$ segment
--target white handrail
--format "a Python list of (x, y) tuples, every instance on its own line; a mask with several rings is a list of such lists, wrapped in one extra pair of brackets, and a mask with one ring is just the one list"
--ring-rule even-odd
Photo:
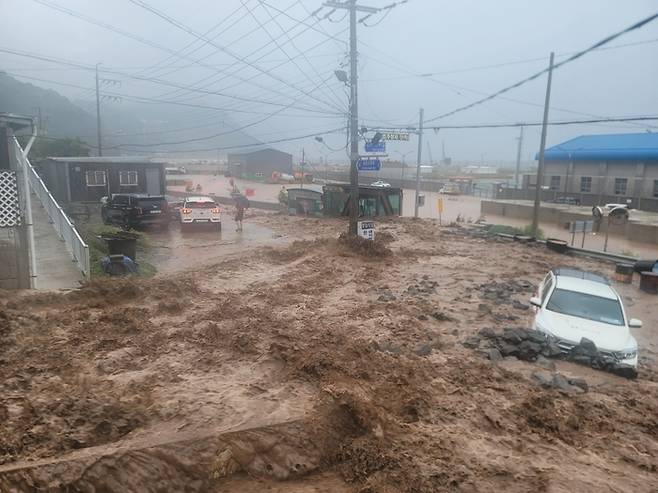
[[(90, 264), (89, 247), (81, 237), (79, 233), (62, 208), (51, 194), (41, 178), (32, 166), (29, 160), (19, 151), (18, 158), (24, 160), (23, 164), (28, 171), (28, 176), (30, 187), (40, 200), (60, 238), (65, 242), (67, 249), (77, 263), (80, 269), (88, 280), (90, 277)], [(15, 145), (20, 146), (15, 138)]]

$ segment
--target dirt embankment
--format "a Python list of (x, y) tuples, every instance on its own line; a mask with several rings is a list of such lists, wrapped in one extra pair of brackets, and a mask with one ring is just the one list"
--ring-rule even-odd
[[(483, 239), (456, 228), (438, 228), (430, 222), (394, 221), (381, 224), (382, 241), (375, 250), (337, 240), (340, 223), (269, 216), (262, 219), (282, 233), (306, 238), (279, 249), (265, 248), (186, 275), (161, 279), (97, 283), (67, 295), (33, 295), (6, 299), (0, 308), (0, 418), (0, 488), (24, 491), (47, 485), (59, 491), (294, 491), (426, 492), (445, 491), (652, 491), (658, 467), (658, 396), (654, 339), (648, 346), (639, 379), (631, 381), (558, 360), (556, 368), (561, 374), (584, 376), (589, 384), (587, 393), (569, 393), (539, 385), (531, 376), (539, 366), (509, 357), (492, 364), (483, 353), (464, 347), (463, 342), (483, 328), (527, 327), (532, 313), (527, 306), (528, 290), (556, 263), (606, 271), (607, 265), (551, 254), (539, 248)], [(651, 300), (636, 296), (635, 311)]]

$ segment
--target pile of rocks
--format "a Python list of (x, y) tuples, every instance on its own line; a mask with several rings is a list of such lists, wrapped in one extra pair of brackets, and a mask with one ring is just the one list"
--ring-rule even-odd
[[(426, 298), (433, 294), (437, 293), (438, 282), (431, 280), (428, 275), (423, 275), (420, 280), (413, 278), (414, 282), (407, 287), (399, 296), (412, 296), (418, 298)], [(388, 285), (384, 285), (375, 289), (375, 291), (378, 296), (377, 301), (386, 303), (396, 301), (397, 297), (392, 291)]]
[(438, 283), (429, 279), (430, 276), (424, 275), (422, 279), (409, 286), (406, 291), (407, 294), (413, 296), (427, 296), (431, 294), (436, 294), (436, 288), (438, 285)]
[(397, 298), (392, 292), (388, 286), (383, 286), (375, 289), (376, 293), (379, 294), (377, 301), (384, 302), (389, 302), (396, 301)]
[(552, 358), (563, 359), (594, 368), (594, 369), (607, 371), (628, 378), (636, 378), (637, 374), (636, 369), (628, 365), (619, 363), (616, 359), (599, 351), (591, 340), (584, 338), (569, 352), (563, 352), (559, 346), (552, 340), (547, 338), (540, 332), (523, 328), (507, 328), (500, 333), (491, 328), (483, 328), (474, 336), (470, 337), (462, 343), (466, 347), (474, 349), (484, 348), (488, 356), (492, 361), (511, 356), (526, 361), (538, 361), (543, 363), (546, 358)]
[(523, 280), (510, 280), (512, 281), (501, 282), (493, 281), (489, 283), (485, 283), (480, 285), (475, 288), (479, 293), (482, 299), (491, 301), (497, 304), (511, 304), (516, 308), (526, 310), (530, 308), (529, 305), (520, 302), (512, 298), (513, 295), (521, 293), (525, 294), (533, 292), (534, 288), (530, 282)]
[(543, 388), (552, 388), (564, 393), (584, 393), (588, 391), (589, 387), (585, 379), (581, 377), (567, 377), (559, 373), (533, 372), (531, 376), (534, 381)]

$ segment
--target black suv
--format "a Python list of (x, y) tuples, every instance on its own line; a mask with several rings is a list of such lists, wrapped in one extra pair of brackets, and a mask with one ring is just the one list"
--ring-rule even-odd
[(101, 215), (102, 219), (105, 224), (113, 224), (121, 227), (126, 230), (154, 225), (164, 228), (168, 227), (171, 220), (167, 199), (163, 196), (159, 196), (135, 194), (113, 194), (111, 197), (102, 199)]

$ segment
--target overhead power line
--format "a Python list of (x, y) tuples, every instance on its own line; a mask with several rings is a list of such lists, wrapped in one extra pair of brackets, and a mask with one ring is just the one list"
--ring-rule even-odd
[[(239, 61), (234, 61), (228, 64), (226, 70), (215, 70), (212, 74), (194, 82), (190, 85), (195, 85), (214, 77), (218, 74), (230, 74), (224, 76), (227, 78), (240, 72), (240, 70), (236, 71), (231, 71), (232, 68), (239, 64)], [(226, 44), (225, 47), (228, 48), (236, 44), (259, 30), (258, 25), (256, 27), (248, 31)], [(161, 95), (163, 97), (171, 97), (184, 94), (179, 89), (174, 91), (170, 91)], [(219, 49), (215, 49), (203, 57), (199, 60), (205, 60), (213, 56), (218, 53)], [(239, 20), (249, 16), (249, 12), (245, 11), (244, 15)], [(240, 5), (240, 9), (243, 9), (250, 0), (246, 0), (245, 5)], [(213, 41), (219, 36), (215, 35), (212, 39)], [(203, 88), (208, 87), (210, 84), (202, 86)], [(204, 42), (203, 47), (209, 44)], [(248, 55), (243, 58), (247, 58), (250, 56)], [(196, 38), (194, 42), (199, 41)], [(294, 0), (297, 2), (300, 0)], [(291, 6), (295, 4), (294, 2)]]
[[(482, 65), (457, 69), (421, 73), (405, 69), (389, 64), (385, 64), (407, 75), (361, 79), (363, 82), (370, 82), (392, 80), (397, 80), (417, 78), (422, 79), (430, 79), (435, 76), (472, 72), (474, 71), (487, 70), (504, 67), (546, 61), (546, 56), (538, 57), (515, 60), (493, 64)], [(658, 42), (658, 38), (655, 38), (646, 40), (610, 46), (601, 47), (594, 51), (612, 50), (651, 44)], [(577, 52), (566, 52), (561, 54), (557, 54), (555, 58), (562, 58)], [(367, 56), (375, 61), (380, 61), (372, 56)]]
[(163, 12), (153, 7), (143, 0), (128, 0), (132, 3), (148, 11), (172, 25), (198, 39), (205, 41), (219, 50), (233, 58), (249, 66), (263, 75), (267, 75), (273, 79), (283, 83), (300, 92), (306, 96), (323, 104), (328, 104), (325, 100), (317, 97), (311, 93), (288, 83), (286, 80), (267, 70), (234, 53), (230, 50), (223, 46), (218, 44), (197, 32), (193, 29)]
[[(322, 76), (306, 55), (304, 50), (297, 47), (290, 35), (281, 25), (276, 19), (276, 17), (270, 12), (270, 8), (263, 0), (259, 0), (260, 5), (272, 21), (276, 24), (279, 29), (287, 38), (291, 45), (306, 62), (311, 69), (316, 75), (316, 76), (322, 80)], [(343, 102), (334, 89), (325, 82), (324, 86), (338, 103), (339, 107), (343, 106)], [(297, 64), (286, 52), (284, 56), (288, 57), (297, 67)], [(306, 70), (299, 69), (306, 75)], [(249, 12), (253, 15), (252, 11)]]
[[(181, 54), (196, 44), (199, 40), (195, 39), (176, 52), (178, 55), (170, 55), (156, 64), (150, 67), (147, 67), (146, 72), (149, 73), (154, 74), (162, 70), (165, 70), (171, 68), (171, 63), (167, 65), (167, 61), (180, 57)], [(229, 20), (243, 8), (239, 6), (231, 12), (231, 13), (224, 17), (216, 24), (204, 33), (204, 36), (208, 36), (212, 32), (220, 27)], [(212, 39), (215, 39), (222, 34), (223, 34), (247, 16), (245, 12), (242, 16), (218, 33), (214, 35)], [(207, 43), (203, 42), (198, 46), (186, 53), (187, 57), (203, 48)], [(207, 59), (204, 56), (201, 60)], [(246, 0), (247, 3), (252, 0)]]
[[(629, 122), (652, 121), (658, 120), (658, 115), (654, 116), (611, 117), (603, 118), (597, 118), (577, 120), (568, 120), (547, 122), (548, 126), (559, 126), (585, 124), (600, 123)], [(479, 129), (508, 128), (529, 127), (542, 126), (543, 122), (516, 122), (512, 123), (487, 123), (475, 124), (453, 125), (445, 125), (429, 127), (425, 127), (426, 131), (430, 129), (437, 131), (451, 129)], [(372, 131), (402, 131), (413, 132), (417, 131), (417, 127), (382, 127), (378, 126), (368, 129)]]
[[(208, 95), (215, 95), (222, 96), (244, 102), (257, 103), (279, 107), (294, 108), (303, 111), (307, 111), (328, 114), (340, 115), (343, 113), (325, 111), (298, 106), (259, 99), (228, 94), (217, 91), (207, 90), (197, 88), (192, 91)], [(54, 63), (63, 64), (88, 70), (94, 71), (95, 67), (90, 65), (27, 52), (3, 48), (0, 47), (0, 52), (3, 52), (29, 58), (37, 59)], [(187, 86), (164, 80), (148, 77), (137, 76), (114, 70), (102, 69), (102, 72), (136, 80), (143, 81), (180, 89), (191, 90)], [(291, 103), (295, 105), (301, 98), (299, 98)]]
[(246, 124), (234, 129), (206, 136), (176, 141), (167, 142), (151, 144), (133, 144), (134, 147), (156, 147), (164, 145), (177, 145), (208, 140), (218, 137), (242, 131), (255, 126), (268, 120), (282, 113), (287, 108), (284, 107), (271, 113), (256, 121)]
[[(226, 75), (218, 79), (212, 80), (199, 87), (203, 88), (208, 87), (218, 83), (228, 78)], [(304, 51), (309, 52), (330, 41), (330, 39), (326, 38), (311, 46)], [(259, 61), (275, 51), (277, 51), (277, 47), (275, 47), (253, 60), (255, 62), (259, 62)], [(272, 45), (269, 43), (254, 50), (250, 53), (245, 56), (249, 57), (264, 48)], [(278, 64), (270, 68), (274, 71), (287, 63), (287, 59)], [(292, 40), (296, 38), (308, 31), (308, 27), (292, 36)], [(221, 90), (229, 90), (240, 84), (235, 82), (234, 84), (223, 87)], [(214, 74), (196, 82), (202, 82), (213, 78), (218, 74)], [(196, 96), (184, 99), (183, 101), (188, 101), (199, 98), (201, 96)], [(243, 66), (236, 69), (236, 73), (242, 71), (245, 67)], [(256, 74), (253, 78), (257, 78), (261, 74)], [(296, 56), (292, 58), (299, 58)], [(236, 62), (235, 65), (239, 65)], [(333, 70), (331, 72), (333, 75)]]
[[(579, 51), (553, 66), (553, 70), (557, 69), (580, 58), (590, 52), (599, 48), (628, 33), (641, 28), (658, 18), (658, 12), (628, 27), (623, 30), (608, 36), (586, 49)], [(429, 123), (466, 110), (491, 100), (503, 94), (519, 87), (538, 78), (549, 71), (549, 69), (544, 69), (530, 76), (485, 97), (469, 104), (429, 119), (424, 121)]]
[[(49, 0), (32, 0), (35, 2), (78, 19), (97, 26), (146, 45), (171, 54), (171, 55), (191, 60), (202, 67), (207, 68), (203, 61), (195, 59), (162, 45), (153, 42), (147, 39), (93, 18), (79, 12), (61, 6)], [(255, 83), (252, 78), (239, 77), (236, 73), (226, 71), (230, 76), (240, 80), (244, 83), (256, 86), (263, 90), (271, 91), (271, 88)], [(160, 80), (133, 74), (119, 73), (113, 72), (127, 78), (146, 81)], [(196, 38), (214, 46), (218, 48), (222, 48), (212, 40), (203, 35), (197, 34)], [(327, 102), (308, 94), (306, 95), (310, 97), (325, 106), (332, 107)], [(233, 58), (245, 62), (238, 55), (230, 54)], [(294, 97), (279, 92), (279, 94), (290, 98)], [(270, 72), (264, 69), (259, 69), (266, 73)], [(131, 2), (135, 3), (139, 0), (130, 0)], [(209, 69), (217, 71), (217, 69), (211, 68)], [(145, 1), (140, 3), (146, 5)], [(227, 49), (223, 51), (230, 53)], [(103, 72), (109, 72), (107, 69)], [(215, 94), (221, 96), (224, 94)]]
[[(171, 101), (167, 100), (107, 91), (103, 89), (102, 94), (112, 97), (121, 98), (130, 101), (141, 103), (152, 103), (165, 104), (211, 110), (246, 114), (263, 115), (269, 115), (272, 113), (238, 108), (223, 107), (204, 104), (199, 104)], [(80, 85), (56, 81), (54, 80), (16, 74), (8, 72), (3, 72), (19, 79), (31, 80), (73, 88), (86, 91), (91, 91), (96, 90), (92, 87), (85, 87)], [(318, 115), (295, 115), (287, 114), (286, 116), (298, 118), (341, 118), (343, 115), (333, 115), (331, 116), (321, 113)]]
[[(228, 79), (249, 67), (244, 64), (232, 71), (233, 67), (240, 65), (239, 61), (235, 61), (224, 71), (218, 71), (193, 83), (194, 87), (206, 88)], [(280, 44), (284, 45), (299, 37), (315, 26), (306, 24), (304, 19), (288, 30), (291, 32), (298, 26), (306, 26), (306, 28), (292, 35), (285, 33), (291, 36), (289, 41), (284, 41)], [(315, 44), (305, 49), (306, 54), (335, 38), (327, 34), (326, 38)], [(270, 41), (243, 56), (244, 59), (249, 59), (251, 56), (272, 45)], [(252, 61), (254, 63), (259, 62), (270, 54), (275, 52), (278, 48), (275, 46)], [(289, 60), (284, 60), (269, 69), (275, 70), (289, 62)], [(221, 88), (221, 90), (229, 90), (241, 84), (235, 83)], [(237, 41), (260, 29), (257, 27), (239, 38)], [(251, 78), (252, 81), (263, 74), (257, 74)], [(284, 34), (274, 37), (277, 41), (284, 36)], [(232, 72), (228, 75), (224, 75), (219, 78), (215, 77), (226, 73), (228, 71)], [(281, 87), (286, 87), (290, 85), (290, 81), (288, 81)], [(179, 93), (181, 91), (173, 91), (166, 95)], [(300, 55), (291, 58), (296, 60)], [(185, 100), (195, 99), (197, 96)], [(202, 83), (201, 87), (196, 85)], [(272, 91), (274, 86), (270, 86)], [(267, 20), (264, 24), (268, 24)], [(289, 8), (296, 3), (293, 3)]]
[[(257, 143), (218, 147), (216, 146), (205, 148), (181, 150), (167, 150), (168, 153), (180, 153), (201, 152), (205, 152), (249, 148), (295, 141), (304, 139), (314, 137), (320, 134), (331, 134), (344, 132), (346, 127), (340, 127), (321, 132), (314, 132), (299, 136), (265, 141), (262, 141)], [(121, 148), (133, 147), (133, 145), (120, 145)], [(130, 152), (140, 152), (138, 151), (134, 151), (129, 149)]]

